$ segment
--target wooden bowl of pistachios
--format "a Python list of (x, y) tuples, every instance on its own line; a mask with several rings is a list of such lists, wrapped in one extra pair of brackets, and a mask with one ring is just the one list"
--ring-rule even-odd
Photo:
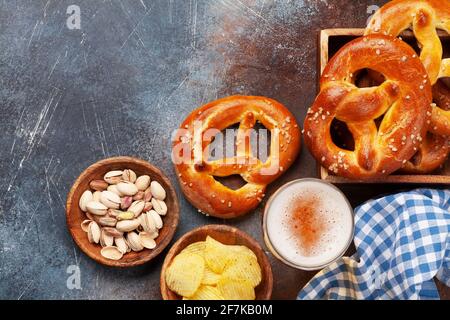
[(66, 210), (66, 217), (68, 229), (74, 240), (83, 252), (96, 261), (104, 265), (116, 267), (130, 267), (140, 265), (151, 260), (161, 253), (173, 238), (179, 219), (179, 204), (175, 190), (169, 179), (157, 168), (144, 160), (125, 156), (104, 159), (93, 164), (81, 173), (72, 187), (67, 197)]

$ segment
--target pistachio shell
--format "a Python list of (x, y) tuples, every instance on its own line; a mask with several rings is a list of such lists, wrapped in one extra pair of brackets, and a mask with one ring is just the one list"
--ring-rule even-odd
[(107, 259), (114, 260), (119, 260), (123, 257), (123, 253), (116, 247), (112, 246), (108, 246), (101, 249), (101, 255)]
[(166, 196), (166, 192), (159, 182), (155, 181), (152, 181), (150, 186), (151, 188), (151, 192), (153, 197), (159, 200), (165, 200)]
[(134, 219), (132, 220), (124, 220), (117, 222), (116, 227), (117, 230), (123, 232), (129, 232), (135, 230), (140, 225), (140, 221), (138, 219)]
[(144, 247), (141, 243), (139, 236), (134, 232), (129, 232), (127, 235), (127, 240), (130, 247), (133, 251), (140, 251), (144, 249)]
[(157, 229), (161, 229), (163, 226), (163, 222), (160, 216), (156, 211), (152, 210), (151, 210), (146, 214), (151, 217), (155, 223), (155, 225)]
[(108, 191), (112, 192), (116, 194), (120, 197), (124, 196), (118, 191), (117, 186), (118, 185), (109, 185), (107, 189), (107, 191)]
[(104, 175), (104, 179), (107, 183), (112, 184), (117, 184), (122, 181), (122, 179), (123, 171), (119, 170), (115, 170), (109, 172)]
[(112, 217), (105, 216), (103, 217), (98, 218), (98, 223), (103, 226), (112, 227), (114, 227), (116, 225), (117, 221), (116, 219)]
[(81, 228), (84, 232), (88, 232), (88, 228), (90, 223), (93, 221), (88, 219), (86, 220), (84, 220), (81, 224)]
[(91, 191), (89, 190), (85, 190), (87, 191), (84, 191), (80, 198), (79, 202), (79, 206), (82, 211), (85, 212), (87, 211), (86, 206), (87, 203), (93, 200), (93, 195)]
[(137, 200), (142, 200), (144, 196), (144, 191), (137, 191), (139, 192), (135, 194), (132, 198), (132, 199), (136, 201)]
[(112, 246), (114, 243), (114, 237), (113, 237), (108, 234), (103, 230), (102, 229), (100, 239), (100, 243), (102, 247)]
[(120, 252), (121, 250), (122, 254), (124, 254), (126, 253), (128, 249), (128, 245), (124, 238), (125, 237), (115, 237), (114, 240), (116, 245)]
[(145, 203), (144, 207), (143, 212), (147, 212), (153, 208), (153, 206), (151, 202), (145, 202)]
[(140, 223), (144, 231), (151, 233), (156, 231), (157, 230), (155, 222), (150, 215), (146, 214), (143, 214), (139, 217)]
[(97, 223), (93, 221), (88, 225), (88, 239), (90, 243), (99, 243), (101, 232), (99, 227)]
[(153, 211), (154, 209), (158, 214), (163, 216), (167, 214), (167, 206), (164, 201), (159, 200), (155, 198), (152, 198), (151, 202), (153, 207)]
[(108, 209), (106, 206), (99, 202), (94, 200), (89, 202), (86, 205), (86, 207), (89, 213), (96, 215), (106, 215)]
[(121, 198), (116, 194), (110, 191), (103, 191), (102, 190), (100, 199), (102, 204), (103, 204), (107, 207), (113, 209), (119, 209), (121, 202)]
[(142, 213), (142, 212), (145, 206), (145, 202), (141, 200), (139, 200), (134, 202), (133, 202), (129, 208), (128, 209), (129, 212), (133, 212), (136, 218), (137, 217)]
[(135, 195), (138, 191), (138, 189), (134, 183), (128, 182), (124, 181), (126, 182), (121, 182), (117, 184), (117, 190), (122, 194), (125, 196), (131, 196)]
[(144, 248), (150, 249), (154, 249), (156, 247), (156, 243), (154, 239), (155, 238), (152, 238), (151, 234), (146, 232), (140, 232), (139, 235), (140, 242)]
[(122, 178), (124, 181), (128, 181), (133, 183), (135, 182), (137, 178), (136, 174), (133, 170), (129, 169), (127, 169), (123, 171)]
[(93, 194), (93, 201), (101, 202), (101, 192), (99, 191), (95, 191)]
[(105, 232), (109, 235), (113, 237), (121, 237), (123, 236), (123, 232), (120, 231), (115, 228), (111, 227), (104, 227), (103, 230)]
[(108, 185), (108, 183), (106, 181), (102, 180), (93, 180), (89, 183), (89, 187), (94, 190), (97, 191), (103, 191), (107, 189)]
[(144, 195), (143, 200), (146, 202), (150, 202), (152, 197), (151, 188), (152, 187), (148, 187), (144, 192)]
[(138, 189), (139, 190), (144, 191), (149, 187), (151, 179), (150, 180), (150, 176), (146, 175), (141, 175), (143, 176), (139, 176), (135, 182), (135, 184)]

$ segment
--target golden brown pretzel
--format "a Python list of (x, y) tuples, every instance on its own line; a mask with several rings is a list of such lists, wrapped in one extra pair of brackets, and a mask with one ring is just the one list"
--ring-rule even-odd
[[(245, 214), (257, 206), (263, 198), (266, 187), (288, 169), (297, 156), (300, 149), (301, 136), (299, 128), (293, 115), (281, 104), (271, 99), (263, 97), (233, 96), (212, 102), (192, 112), (182, 124), (174, 140), (172, 156), (182, 190), (189, 201), (203, 213), (222, 218), (232, 218)], [(236, 156), (212, 161), (208, 160), (209, 146), (214, 135), (231, 126), (239, 123), (236, 145)], [(264, 163), (252, 155), (251, 147), (249, 147), (250, 131), (258, 120), (271, 132), (270, 154)], [(239, 174), (247, 183), (238, 190), (232, 190), (219, 182), (213, 177), (225, 177)]]
[[(401, 171), (402, 173), (417, 174), (423, 174), (432, 172), (444, 164), (450, 153), (450, 136), (441, 136), (433, 134), (429, 132), (424, 140), (423, 144), (419, 146), (417, 152)], [(450, 109), (450, 90), (441, 79), (432, 88), (434, 101), (444, 108), (448, 113)], [(434, 107), (433, 111), (437, 109)]]
[[(439, 78), (450, 76), (450, 59), (443, 59), (443, 50), (441, 41), (437, 33), (437, 29), (443, 30), (450, 34), (450, 0), (395, 0), (389, 2), (376, 12), (372, 18), (366, 30), (365, 34), (374, 34), (379, 33), (397, 36), (406, 29), (412, 28), (412, 29), (421, 49), (420, 57), (428, 73), (432, 85), (436, 83)], [(445, 112), (439, 104), (433, 107), (433, 116), (431, 121), (430, 130), (434, 134), (450, 136), (450, 112)]]
[(447, 137), (434, 135), (429, 132), (424, 140), (422, 144), (418, 149), (418, 151), (405, 165), (400, 171), (404, 173), (413, 174), (421, 174), (430, 173), (437, 169), (444, 164), (447, 158), (450, 151), (450, 139)]
[[(353, 179), (369, 179), (385, 176), (401, 168), (415, 153), (414, 147), (420, 144), (427, 131), (427, 111), (430, 115), (432, 97), (431, 88), (425, 68), (411, 47), (398, 39), (382, 35), (368, 35), (354, 40), (342, 47), (327, 65), (321, 78), (319, 95), (309, 110), (304, 124), (305, 142), (316, 159), (330, 171), (338, 175)], [(346, 150), (339, 147), (331, 140), (330, 127), (334, 118), (345, 123), (352, 134), (355, 142), (355, 150)], [(380, 86), (368, 88), (359, 88), (354, 85), (354, 76), (357, 72), (367, 68), (382, 74), (386, 80)], [(384, 115), (378, 129), (374, 121)]]

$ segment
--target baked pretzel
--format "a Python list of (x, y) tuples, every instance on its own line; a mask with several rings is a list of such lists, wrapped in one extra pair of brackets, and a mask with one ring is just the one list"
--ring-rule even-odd
[[(420, 57), (428, 73), (432, 85), (436, 83), (439, 78), (450, 76), (450, 59), (443, 59), (443, 50), (441, 41), (437, 33), (437, 29), (443, 30), (450, 34), (450, 0), (395, 0), (389, 2), (376, 12), (372, 18), (365, 32), (366, 35), (379, 33), (397, 36), (407, 29), (412, 28), (412, 29), (421, 49)], [(431, 121), (430, 130), (434, 134), (450, 136), (450, 112), (445, 112), (441, 106), (438, 104), (433, 106), (433, 116)]]
[[(194, 111), (184, 120), (174, 139), (172, 154), (181, 187), (187, 199), (203, 213), (222, 218), (232, 218), (243, 215), (256, 207), (262, 200), (267, 185), (279, 177), (283, 172), (289, 168), (299, 153), (301, 138), (300, 130), (293, 115), (281, 104), (271, 99), (263, 97), (233, 96), (212, 102)], [(215, 160), (208, 160), (209, 146), (214, 135), (229, 127), (239, 123), (239, 127), (236, 137), (236, 156)], [(257, 121), (261, 122), (271, 133), (270, 153), (266, 161), (262, 162), (253, 155), (250, 145), (250, 134)], [(238, 190), (233, 190), (225, 186), (214, 178), (231, 176), (238, 174), (245, 180), (246, 184)]]
[[(316, 159), (332, 173), (352, 179), (369, 179), (383, 177), (401, 168), (415, 153), (414, 148), (420, 144), (428, 128), (426, 122), (430, 119), (432, 95), (431, 88), (425, 68), (410, 46), (396, 38), (382, 35), (370, 35), (353, 40), (342, 47), (326, 66), (320, 81), (320, 92), (313, 105), (308, 111), (304, 125), (306, 144)], [(346, 150), (336, 145), (331, 138), (330, 127), (334, 119), (344, 122), (354, 137), (354, 150)], [(354, 83), (357, 72), (364, 69), (371, 69), (383, 75), (385, 80), (380, 86), (359, 89)], [(376, 122), (384, 115), (377, 129)]]
[(405, 165), (400, 171), (404, 173), (413, 174), (424, 174), (433, 172), (444, 164), (449, 154), (450, 150), (450, 140), (448, 137), (433, 135), (435, 134), (428, 133), (422, 144), (418, 149), (418, 151)]
[[(433, 134), (429, 132), (424, 140), (423, 144), (419, 146), (417, 152), (401, 171), (402, 173), (417, 174), (423, 174), (433, 172), (444, 164), (450, 153), (450, 136), (441, 136)], [(450, 112), (450, 90), (441, 79), (432, 87), (434, 101), (444, 108), (445, 112)]]

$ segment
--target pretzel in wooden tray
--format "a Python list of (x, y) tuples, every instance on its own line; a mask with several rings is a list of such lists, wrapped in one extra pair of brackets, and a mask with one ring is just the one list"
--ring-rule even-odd
[[(395, 0), (389, 2), (374, 14), (366, 30), (365, 34), (377, 34), (379, 33), (394, 36), (398, 36), (405, 30), (411, 28), (412, 29), (421, 49), (420, 57), (428, 73), (432, 85), (436, 83), (439, 78), (450, 76), (450, 59), (443, 59), (443, 50), (441, 41), (437, 33), (437, 29), (443, 30), (450, 34), (450, 0)], [(433, 105), (431, 124), (429, 130), (434, 134), (450, 136), (450, 111), (446, 111), (441, 105)]]
[[(418, 152), (410, 160), (400, 172), (411, 174), (423, 174), (432, 172), (444, 164), (450, 153), (450, 136), (445, 136), (433, 134), (429, 132), (423, 142), (418, 148)], [(441, 79), (433, 86), (433, 97), (435, 102), (441, 106), (448, 112), (450, 112), (450, 90)]]
[[(203, 213), (222, 218), (232, 218), (243, 215), (256, 207), (262, 200), (267, 185), (277, 179), (284, 171), (288, 169), (298, 155), (300, 149), (301, 135), (299, 127), (293, 115), (281, 104), (271, 99), (263, 97), (233, 96), (212, 102), (192, 112), (184, 121), (174, 137), (172, 156), (182, 190), (189, 201)], [(216, 135), (234, 124), (240, 124), (236, 138), (236, 156), (215, 160), (209, 160), (209, 146)], [(270, 153), (264, 163), (254, 156), (250, 144), (250, 134), (257, 121), (261, 122), (271, 133)], [(227, 187), (215, 179), (215, 177), (225, 177), (239, 174), (247, 183), (237, 191)]]
[[(411, 47), (399, 39), (382, 35), (371, 35), (353, 40), (340, 49), (336, 55), (330, 60), (323, 72), (320, 83), (320, 92), (313, 105), (308, 111), (304, 126), (306, 144), (316, 159), (327, 169), (337, 175), (352, 179), (376, 179), (387, 175), (401, 168), (417, 152), (413, 149), (420, 144), (427, 131), (427, 122), (430, 118), (432, 97), (431, 88), (425, 68)], [(331, 136), (330, 127), (334, 119), (345, 122), (354, 139), (354, 151), (341, 148), (334, 143)], [(385, 80), (380, 86), (368, 88), (359, 88), (354, 84), (357, 72), (366, 69), (370, 69), (382, 74)], [(382, 118), (378, 128), (376, 122)]]

